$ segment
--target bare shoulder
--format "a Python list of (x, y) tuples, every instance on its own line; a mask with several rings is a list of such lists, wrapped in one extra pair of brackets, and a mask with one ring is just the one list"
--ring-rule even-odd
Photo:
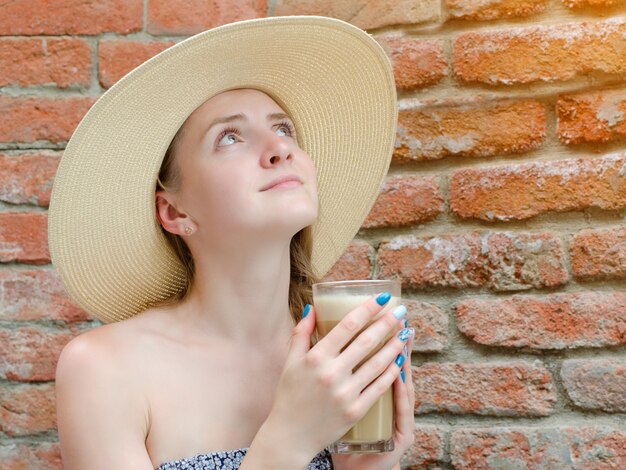
[(109, 324), (95, 328), (72, 339), (62, 350), (57, 363), (55, 385), (56, 390), (57, 422), (64, 468), (153, 468), (145, 446), (145, 440), (149, 427), (149, 407), (136, 372), (132, 370), (137, 364), (136, 345), (132, 340), (140, 331), (139, 322)]

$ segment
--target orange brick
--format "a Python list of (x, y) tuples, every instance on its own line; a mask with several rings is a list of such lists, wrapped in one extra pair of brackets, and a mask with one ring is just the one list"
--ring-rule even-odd
[(241, 20), (265, 17), (267, 16), (267, 0), (247, 0), (235, 2), (227, 0), (151, 0), (148, 4), (147, 31), (152, 34), (192, 35), (217, 26)]
[(580, 280), (626, 279), (626, 226), (607, 229), (594, 229), (584, 230), (574, 236), (570, 244), (570, 252), (573, 274)]
[(399, 110), (397, 137), (393, 156), (394, 162), (400, 163), (441, 159), (449, 156), (466, 157), (485, 157), (495, 155), (527, 152), (538, 147), (543, 143), (546, 133), (546, 109), (542, 103), (535, 101), (508, 101), (483, 104), (480, 99), (467, 104), (449, 103), (441, 103)]
[(577, 144), (582, 142), (595, 143), (604, 143), (613, 140), (626, 137), (626, 89), (608, 90), (597, 92), (572, 94), (560, 96), (556, 106), (558, 118), (558, 137), (564, 144)]
[(12, 212), (0, 212), (0, 262), (17, 262), (33, 264), (45, 264), (50, 263), (50, 256), (47, 243), (47, 213), (35, 212), (24, 213)]
[(531, 16), (545, 11), (548, 4), (548, 0), (497, 0), (488, 2), (460, 0), (445, 0), (446, 9), (450, 18), (469, 20), (490, 20), (506, 18), (525, 17)]
[(563, 293), (551, 294), (544, 297), (515, 295), (504, 300), (474, 298), (461, 301), (456, 307), (457, 315), (457, 326), (459, 331), (477, 343), (490, 346), (499, 346), (545, 350), (554, 349), (567, 349), (577, 347), (597, 347), (622, 345), (626, 344), (626, 331), (623, 326), (626, 322), (626, 293), (608, 293), (585, 292), (581, 293)]
[(171, 41), (165, 42), (151, 42), (147, 43), (135, 41), (119, 40), (102, 40), (99, 44), (99, 81), (104, 88), (109, 88), (126, 74), (152, 57), (175, 44), (176, 43)]
[(406, 306), (407, 310), (406, 318), (409, 326), (415, 330), (415, 335), (412, 346), (412, 351), (423, 352), (435, 352), (442, 351), (447, 348), (449, 343), (448, 334), (448, 314), (434, 304), (411, 299), (405, 297), (401, 299), (401, 303)]
[(447, 62), (444, 55), (442, 40), (420, 40), (388, 35), (375, 36), (376, 41), (383, 47), (392, 62), (397, 90), (409, 90), (435, 84), (447, 75)]
[(595, 23), (588, 22), (533, 26), (483, 32), (469, 32), (458, 34), (453, 43), (453, 68), (458, 79), (465, 82), (475, 82), (491, 84), (514, 84), (547, 81), (568, 80), (581, 75), (586, 75), (592, 72), (601, 72), (609, 74), (623, 74), (626, 70), (626, 55), (622, 52), (626, 47), (626, 20), (615, 18)]
[(0, 201), (16, 204), (30, 204), (42, 206), (48, 206), (54, 177), (60, 160), (60, 155), (53, 152), (44, 152), (40, 153), (27, 153), (13, 156), (0, 153)]
[(87, 42), (81, 39), (37, 38), (38, 39), (25, 38), (11, 39), (3, 37), (0, 41), (0, 86), (17, 85), (22, 87), (46, 84), (53, 84), (60, 88), (66, 88), (70, 86), (88, 87), (90, 85), (92, 64), (91, 55), (91, 49)]
[(594, 159), (572, 159), (557, 161), (529, 163), (485, 168), (471, 168), (459, 170), (451, 176), (449, 190), (450, 207), (454, 214), (462, 218), (473, 218), (491, 221), (522, 220), (547, 212), (581, 211), (588, 208), (596, 208), (608, 210), (617, 210), (626, 207), (626, 154), (617, 153)]
[(422, 178), (414, 176), (397, 175), (387, 177), (383, 184), (380, 194), (366, 219), (362, 224), (362, 228), (387, 227), (399, 227), (422, 223), (433, 219), (444, 210), (444, 200), (435, 177)]
[(55, 98), (33, 97), (18, 97), (0, 96), (0, 113), (4, 118), (0, 127), (0, 142), (34, 142), (40, 140), (44, 140), (56, 143), (68, 141), (77, 125), (95, 101), (95, 98), (80, 97), (59, 99)]
[(0, 18), (0, 35), (73, 35), (77, 34), (94, 35), (106, 32), (113, 32), (124, 34), (139, 31), (143, 28), (143, 0), (16, 0), (3, 3)]
[(444, 461), (446, 436), (447, 433), (444, 427), (424, 424), (417, 424), (414, 431), (414, 438), (410, 447), (403, 455), (400, 461), (401, 469), (434, 468), (439, 468), (430, 466)]
[(562, 3), (569, 8), (580, 8), (595, 7), (599, 8), (616, 6), (624, 3), (624, 0), (561, 0)]
[(325, 282), (329, 281), (365, 279), (371, 279), (371, 263), (370, 256), (373, 250), (369, 244), (363, 241), (353, 240), (346, 249), (339, 259), (322, 279)]
[(53, 384), (41, 384), (43, 385), (3, 386), (0, 390), (0, 403), (2, 403), (2, 411), (0, 415), (0, 429), (10, 437), (25, 436), (50, 431), (56, 431), (55, 392)]
[(63, 466), (59, 442), (39, 442), (26, 444), (22, 442), (11, 443), (7, 440), (6, 445), (0, 447), (0, 460), (7, 469), (16, 469), (14, 470), (30, 469), (63, 470)]
[(440, 1), (427, 0), (418, 2), (411, 0), (344, 0), (340, 1), (332, 0), (275, 0), (269, 14), (273, 16), (300, 15), (315, 15), (328, 16), (340, 19), (366, 30), (394, 25), (416, 24), (439, 19), (441, 12)]
[(569, 398), (580, 408), (618, 413), (626, 411), (626, 361), (608, 358), (601, 359), (572, 359), (564, 360), (560, 371), (563, 384)]

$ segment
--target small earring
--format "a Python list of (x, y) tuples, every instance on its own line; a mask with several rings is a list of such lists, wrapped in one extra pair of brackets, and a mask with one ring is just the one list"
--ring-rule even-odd
[(187, 235), (191, 235), (193, 233), (193, 229), (191, 227), (187, 226), (185, 228), (185, 232)]

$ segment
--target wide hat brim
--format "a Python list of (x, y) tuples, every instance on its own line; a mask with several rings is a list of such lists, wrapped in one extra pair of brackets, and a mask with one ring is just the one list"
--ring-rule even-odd
[(339, 19), (317, 16), (287, 16), (247, 20), (216, 27), (186, 39), (156, 55), (123, 77), (99, 98), (77, 126), (61, 158), (52, 189), (48, 222), (50, 257), (70, 297), (86, 311), (106, 323), (124, 320), (179, 292), (185, 282), (185, 271), (163, 234), (156, 217), (155, 200), (156, 181), (165, 151), (174, 135), (190, 113), (211, 96), (233, 88), (254, 88), (269, 94), (293, 119), (300, 147), (311, 156), (316, 168), (320, 215), (313, 227), (312, 269), (322, 278), (339, 258), (358, 231), (380, 192), (393, 152), (398, 110), (395, 84), (391, 64), (382, 47), (366, 32)]

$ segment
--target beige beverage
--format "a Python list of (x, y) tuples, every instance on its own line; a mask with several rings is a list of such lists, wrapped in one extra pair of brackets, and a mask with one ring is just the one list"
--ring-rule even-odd
[[(338, 442), (346, 447), (358, 448), (361, 443), (363, 448), (358, 452), (367, 452), (367, 446), (386, 441), (391, 446), (388, 450), (393, 450), (394, 409), (393, 396), (393, 387), (390, 387), (374, 404), (364, 417), (351, 428)], [(325, 336), (332, 328), (338, 324), (345, 315), (366, 301), (373, 295), (353, 295), (344, 293), (336, 294), (317, 294), (314, 299), (314, 305), (317, 317), (316, 327), (318, 334), (318, 340)], [(390, 299), (379, 314), (356, 334), (353, 339), (379, 317), (384, 314), (390, 309), (394, 309), (399, 303), (398, 297), (392, 295)], [(353, 371), (357, 369), (383, 347), (396, 331), (392, 331), (383, 341), (358, 364)], [(349, 346), (349, 342), (342, 350)]]

